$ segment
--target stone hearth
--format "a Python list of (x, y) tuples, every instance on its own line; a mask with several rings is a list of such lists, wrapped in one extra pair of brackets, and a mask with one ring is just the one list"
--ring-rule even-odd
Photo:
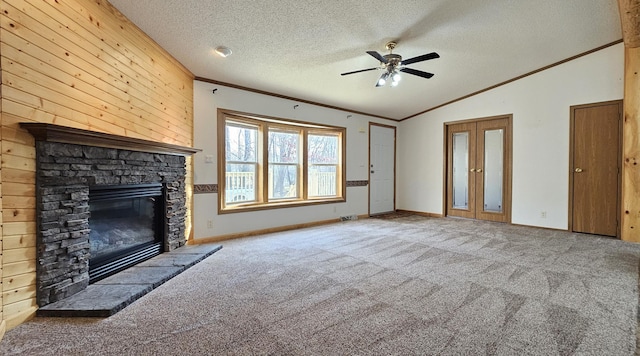
[(165, 191), (165, 206), (166, 222), (163, 246), (165, 253), (185, 245), (186, 192), (185, 187), (185, 155), (196, 153), (196, 149), (74, 129), (54, 125), (29, 123), (21, 125), (30, 131), (36, 139), (37, 164), (36, 169), (37, 228), (37, 302), (40, 307), (68, 297), (86, 289), (89, 283), (89, 263), (90, 255), (89, 232), (89, 188), (99, 186), (161, 183)]

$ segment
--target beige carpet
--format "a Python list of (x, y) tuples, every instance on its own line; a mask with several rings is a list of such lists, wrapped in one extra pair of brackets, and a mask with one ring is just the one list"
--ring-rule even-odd
[(251, 355), (256, 354), (303, 355), (633, 355), (636, 347), (639, 245), (599, 237), (477, 221), (407, 216), (391, 220), (367, 219), (225, 242), (222, 250), (168, 282), (114, 316), (104, 319), (37, 318), (8, 332), (0, 346), (0, 355)]

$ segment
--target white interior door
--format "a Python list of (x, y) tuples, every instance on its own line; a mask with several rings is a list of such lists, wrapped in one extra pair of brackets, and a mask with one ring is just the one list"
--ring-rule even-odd
[(370, 124), (370, 134), (369, 181), (370, 185), (369, 214), (372, 215), (395, 211), (395, 128)]

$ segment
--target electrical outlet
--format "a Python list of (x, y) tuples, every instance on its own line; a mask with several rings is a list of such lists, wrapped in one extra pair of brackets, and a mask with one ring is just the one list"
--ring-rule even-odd
[(547, 212), (545, 211), (541, 211), (540, 216), (542, 218), (546, 218), (547, 216)]
[(213, 227), (213, 221), (211, 220), (207, 220), (207, 227), (208, 229), (212, 229)]

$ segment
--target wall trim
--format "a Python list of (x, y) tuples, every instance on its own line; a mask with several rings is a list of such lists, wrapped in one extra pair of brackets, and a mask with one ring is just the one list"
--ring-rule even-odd
[(216, 242), (260, 235), (293, 230), (341, 222), (340, 218), (334, 218), (336, 219), (325, 220), (307, 223), (296, 224), (250, 231), (245, 232), (228, 234), (203, 238), (194, 239), (187, 242), (188, 245), (193, 245)]
[(227, 87), (260, 94), (298, 102), (317, 106), (346, 112), (356, 114), (388, 120), (394, 121), (398, 122), (398, 119), (383, 116), (349, 109), (335, 106), (312, 101), (298, 98), (276, 93), (261, 90), (234, 84), (211, 79), (196, 76), (194, 80)]
[(510, 83), (524, 78), (551, 68), (568, 62), (604, 49), (618, 44), (624, 41), (620, 39), (604, 45), (573, 56), (551, 64), (513, 78), (483, 89), (476, 91), (464, 96), (457, 98), (436, 106), (398, 120), (396, 121), (401, 122), (423, 114), (454, 103), (471, 97), (496, 88)]
[[(193, 194), (207, 194), (218, 193), (219, 188), (218, 184), (193, 184)], [(349, 181), (346, 181), (346, 187), (360, 187), (368, 185), (368, 180), (353, 180)]]
[(298, 98), (261, 90), (230, 83), (220, 81), (197, 76), (193, 79), (199, 81), (214, 84), (256, 93), (299, 102), (332, 109), (388, 120), (396, 122), (401, 122), (451, 104), (499, 87), (551, 68), (618, 44), (623, 43), (623, 39), (620, 39), (606, 44), (559, 61), (524, 74), (463, 96), (446, 102), (400, 119), (396, 119), (375, 114), (358, 111)]
[(218, 184), (194, 184), (193, 187), (193, 194), (201, 194), (218, 193)]
[(422, 216), (426, 217), (437, 218), (442, 218), (446, 217), (442, 214), (433, 213), (417, 211), (400, 209), (397, 209), (396, 212), (401, 213), (408, 213)]
[[(550, 231), (559, 231), (572, 232), (567, 229), (556, 228), (540, 226), (530, 225), (514, 223), (510, 223), (510, 225), (523, 227), (540, 229)], [(573, 233), (580, 234), (582, 233), (575, 232)]]

